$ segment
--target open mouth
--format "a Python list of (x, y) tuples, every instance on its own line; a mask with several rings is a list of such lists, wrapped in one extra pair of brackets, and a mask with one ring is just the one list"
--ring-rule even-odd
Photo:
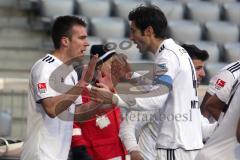
[(87, 50), (81, 50), (81, 53), (84, 54), (84, 52)]

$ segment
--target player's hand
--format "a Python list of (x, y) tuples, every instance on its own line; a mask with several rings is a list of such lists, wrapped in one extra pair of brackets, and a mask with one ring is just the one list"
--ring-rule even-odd
[(134, 151), (130, 152), (130, 159), (133, 160), (144, 160), (142, 156), (141, 155), (140, 151)]
[[(89, 62), (87, 68), (83, 68), (82, 77), (81, 79), (86, 82), (88, 83), (92, 81), (94, 75), (95, 69), (98, 59), (98, 54), (97, 54), (93, 56)], [(85, 65), (84, 67), (86, 67)]]
[(94, 75), (96, 64), (98, 60), (98, 55), (94, 55), (91, 59), (88, 65), (83, 65), (82, 75), (80, 81), (78, 82), (78, 86), (82, 87), (86, 87), (92, 80)]
[(110, 92), (113, 87), (113, 83), (111, 78), (112, 77), (108, 75), (110, 74), (103, 72), (99, 71), (98, 74), (97, 79), (99, 83), (96, 83), (97, 86), (101, 88), (105, 88), (109, 90)]
[[(96, 101), (103, 104), (112, 104), (113, 93), (108, 89), (109, 88), (102, 87), (106, 85), (99, 83), (95, 84), (100, 87), (92, 87), (90, 93), (91, 98)], [(103, 88), (100, 88), (101, 87)]]
[(114, 58), (112, 62), (111, 69), (111, 73), (112, 77), (113, 77), (119, 81), (119, 80), (126, 79), (130, 79), (127, 76), (127, 75), (131, 70), (129, 64), (127, 63), (127, 59), (126, 55), (122, 54), (118, 54), (117, 56), (114, 56)]

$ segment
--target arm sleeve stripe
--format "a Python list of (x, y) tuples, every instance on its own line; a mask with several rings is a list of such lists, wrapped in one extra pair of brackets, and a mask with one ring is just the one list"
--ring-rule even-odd
[(153, 85), (164, 84), (162, 85), (167, 85), (168, 87), (172, 88), (172, 84), (173, 82), (172, 78), (168, 75), (156, 75), (154, 78)]

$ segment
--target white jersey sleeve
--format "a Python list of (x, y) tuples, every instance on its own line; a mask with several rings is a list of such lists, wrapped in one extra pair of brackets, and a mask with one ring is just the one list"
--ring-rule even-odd
[(130, 152), (136, 150), (134, 151), (139, 151), (140, 148), (139, 147), (138, 142), (139, 136), (141, 133), (143, 127), (146, 123), (150, 122), (152, 117), (150, 116), (153, 116), (154, 112), (144, 111), (131, 111), (127, 113), (120, 125), (120, 130), (119, 135), (127, 150), (128, 151)]
[(37, 102), (42, 99), (49, 97), (53, 97), (54, 96), (59, 95), (55, 89), (50, 86), (49, 79), (51, 75), (51, 74), (54, 70), (49, 66), (43, 63), (40, 63), (34, 67), (31, 72), (31, 84), (33, 88), (34, 92), (34, 97), (36, 101)]
[(139, 151), (139, 148), (137, 142), (137, 137), (135, 135), (135, 128), (138, 122), (136, 121), (129, 121), (126, 119), (125, 119), (121, 122), (120, 127), (119, 136), (121, 140), (126, 148), (128, 152), (135, 151)]
[(151, 90), (147, 93), (142, 94), (144, 95), (134, 95), (133, 94), (134, 98), (130, 95), (116, 95), (117, 99), (117, 105), (121, 107), (131, 108), (133, 110), (153, 110), (161, 108), (164, 104), (172, 87), (173, 80), (175, 76), (178, 72), (179, 67), (179, 61), (176, 55), (172, 52), (166, 52), (162, 51), (164, 52), (158, 53), (162, 55), (160, 56), (155, 61), (154, 75)]
[(155, 63), (157, 66), (156, 71), (156, 75), (161, 77), (162, 76), (169, 76), (169, 79), (170, 77), (172, 81), (178, 72), (180, 65), (179, 60), (177, 56), (175, 53), (170, 51), (166, 49), (167, 50), (163, 50), (160, 54), (159, 52), (160, 55), (158, 55), (156, 61), (155, 59)]
[(210, 82), (209, 86), (207, 90), (208, 93), (212, 95), (216, 94), (218, 98), (222, 101), (226, 103), (229, 97), (230, 92), (232, 88), (233, 82), (234, 84), (235, 79), (233, 75), (230, 71), (224, 69), (224, 70), (221, 71), (210, 80)]

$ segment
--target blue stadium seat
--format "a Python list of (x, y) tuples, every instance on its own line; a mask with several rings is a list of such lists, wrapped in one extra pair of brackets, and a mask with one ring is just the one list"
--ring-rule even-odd
[(227, 20), (233, 23), (240, 25), (240, 2), (234, 2), (236, 3), (232, 2), (234, 3), (226, 3), (223, 5), (224, 11), (224, 15)]
[(125, 36), (126, 30), (126, 23), (123, 18), (117, 17), (95, 17), (97, 18), (93, 18), (89, 21), (91, 21), (91, 31), (92, 35), (97, 36), (98, 36), (101, 38), (108, 38), (112, 37), (117, 38), (121, 38)]
[(54, 17), (64, 15), (69, 15), (73, 14), (74, 2), (74, 0), (40, 0), (41, 5), (41, 12), (42, 16), (49, 17)]
[(216, 42), (210, 41), (198, 41), (193, 43), (195, 44), (195, 45), (201, 49), (206, 50), (209, 54), (209, 59), (206, 61), (209, 63), (215, 63), (219, 62), (220, 58), (220, 50)]
[(223, 44), (229, 42), (237, 42), (239, 39), (239, 30), (237, 25), (235, 24), (230, 23), (221, 21), (211, 21), (213, 22), (208, 22), (205, 24), (206, 30), (206, 36), (208, 40), (214, 41), (220, 44)]
[(189, 41), (193, 42), (201, 40), (202, 30), (200, 24), (196, 22), (185, 20), (177, 20), (175, 21), (169, 21), (169, 27), (170, 35), (177, 41), (182, 42)]
[(1, 0), (0, 3), (0, 7), (9, 8), (18, 6), (17, 5), (18, 1), (16, 0)]
[(196, 1), (202, 1), (200, 0), (175, 0), (178, 1), (184, 4), (189, 2)]
[(77, 14), (80, 14), (89, 18), (96, 17), (105, 17), (110, 16), (111, 6), (109, 0), (76, 0), (77, 8)]
[(204, 1), (196, 1), (192, 2), (188, 2), (186, 5), (187, 9), (189, 18), (195, 21), (197, 21), (203, 24), (209, 21), (215, 21), (219, 20), (220, 16), (220, 8), (218, 4), (210, 2)]
[(217, 74), (219, 70), (228, 64), (229, 63), (208, 63), (206, 64), (206, 68), (208, 75), (206, 75), (210, 78), (211, 78), (216, 74)]
[(143, 5), (145, 5), (145, 2), (144, 1), (134, 0), (113, 0), (113, 7), (114, 7), (113, 11), (115, 15), (123, 18), (126, 20), (128, 19), (128, 15), (130, 11), (138, 6)]
[(238, 60), (240, 60), (240, 43), (238, 42), (236, 43), (228, 43), (224, 44), (225, 55), (227, 62), (230, 62), (228, 63)]
[(12, 118), (10, 113), (9, 112), (1, 111), (0, 112), (0, 137), (3, 137), (10, 136), (11, 130), (11, 124)]
[(157, 0), (151, 0), (151, 4), (158, 6), (164, 13), (165, 15), (168, 20), (181, 20), (183, 18), (184, 14), (184, 8), (182, 4), (183, 3), (180, 3), (176, 1)]
[(215, 3), (222, 4), (230, 2), (236, 2), (238, 0), (209, 0)]

